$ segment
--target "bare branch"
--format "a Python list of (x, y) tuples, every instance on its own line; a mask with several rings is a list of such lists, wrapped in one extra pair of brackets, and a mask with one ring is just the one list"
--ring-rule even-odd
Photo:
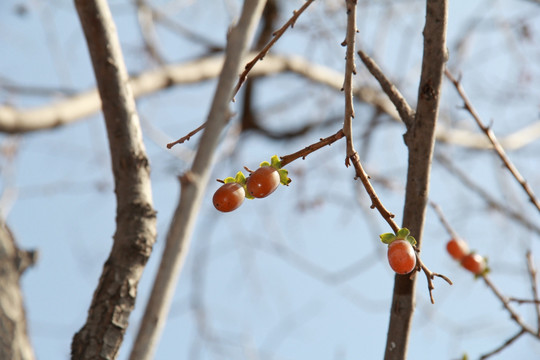
[(279, 39), (286, 31), (289, 27), (293, 28), (298, 18), (309, 6), (314, 0), (307, 0), (302, 6), (299, 10), (293, 12), (293, 16), (279, 29), (273, 33), (273, 37), (265, 47), (256, 55), (254, 59), (247, 63), (243, 72), (241, 73), (233, 94), (233, 99), (238, 92), (240, 88), (245, 81), (249, 72), (250, 72), (257, 62), (263, 59), (266, 55), (270, 49)]
[(460, 169), (449, 159), (444, 155), (439, 152), (435, 155), (437, 162), (447, 169), (451, 174), (455, 176), (464, 184), (466, 188), (472, 191), (482, 198), (487, 204), (491, 208), (504, 214), (517, 222), (526, 228), (540, 235), (540, 226), (526, 217), (522, 211), (518, 211), (511, 208), (506, 204), (503, 203), (495, 198), (481, 186), (468, 177), (466, 173)]
[(344, 117), (343, 130), (346, 140), (346, 158), (345, 163), (347, 167), (350, 164), (349, 159), (356, 154), (353, 141), (352, 124), (352, 120), (355, 115), (353, 101), (353, 86), (352, 81), (353, 77), (356, 73), (356, 67), (354, 59), (355, 43), (356, 34), (357, 30), (356, 25), (356, 0), (346, 0), (347, 18), (347, 27), (345, 40), (341, 45), (346, 47), (346, 52), (345, 61), (346, 59), (343, 90), (345, 99), (345, 112)]
[(427, 281), (430, 298), (431, 303), (434, 304), (433, 290), (434, 290), (433, 280), (435, 277), (439, 277), (446, 281), (449, 285), (453, 285), (452, 281), (446, 276), (442, 274), (436, 273), (429, 270), (422, 261), (419, 256), (419, 252), (416, 252), (417, 267), (418, 267), (425, 273)]
[[(361, 164), (358, 154), (356, 153), (350, 160), (355, 168), (356, 172), (356, 177), (360, 179), (372, 202), (371, 209), (377, 209), (381, 215), (391, 227), (395, 234), (398, 232), (400, 228), (394, 220), (394, 214), (390, 213), (384, 206), (375, 191), (369, 180), (369, 176), (365, 172)], [(439, 277), (443, 279), (452, 286), (452, 281), (444, 275), (433, 272), (427, 268), (420, 258), (418, 247), (416, 250), (417, 270), (422, 270), (426, 276), (431, 303), (434, 303), (434, 300), (432, 291), (434, 288), (433, 281), (434, 277)], [(411, 277), (415, 277), (414, 273)]]
[(500, 300), (504, 307), (510, 315), (512, 319), (517, 325), (521, 327), (522, 330), (540, 339), (540, 335), (536, 332), (530, 327), (526, 324), (524, 322), (520, 315), (513, 309), (509, 302), (508, 298), (502, 295), (502, 294), (499, 290), (493, 283), (490, 279), (489, 276), (484, 274), (480, 277), (484, 280), (484, 282), (490, 289), (499, 300)]
[(284, 166), (300, 158), (304, 159), (311, 153), (316, 151), (325, 146), (329, 146), (336, 141), (344, 137), (343, 129), (340, 129), (337, 133), (325, 138), (321, 138), (319, 142), (310, 145), (301, 150), (289, 155), (281, 156), (281, 165)]
[(540, 338), (540, 298), (537, 285), (537, 272), (532, 255), (532, 254), (529, 250), (526, 255), (527, 261), (527, 265), (530, 278), (531, 286), (531, 291), (533, 296), (533, 300), (535, 305), (535, 309), (537, 317), (537, 324), (538, 334)]
[(492, 351), (488, 353), (481, 356), (479, 360), (484, 360), (500, 352), (510, 345), (525, 333), (525, 332), (522, 328), (518, 333), (506, 340), (503, 344)]
[(395, 215), (386, 209), (377, 195), (374, 189), (369, 180), (369, 176), (367, 175), (360, 162), (359, 156), (356, 152), (350, 159), (356, 171), (356, 177), (360, 179), (370, 198), (372, 202), (371, 209), (377, 209), (381, 215), (386, 221), (390, 226), (396, 234), (400, 228), (397, 224), (393, 219)]
[(384, 74), (372, 58), (371, 58), (361, 50), (358, 53), (361, 59), (372, 75), (376, 78), (384, 92), (386, 93), (396, 108), (403, 122), (409, 127), (412, 125), (414, 117), (414, 110), (409, 105), (403, 96), (396, 87)]
[(230, 33), (226, 51), (226, 56), (201, 140), (191, 170), (181, 177), (181, 186), (180, 199), (167, 235), (166, 243), (159, 268), (147, 306), (130, 356), (131, 360), (151, 359), (156, 348), (160, 335), (165, 324), (176, 285), (190, 245), (190, 240), (197, 215), (208, 180), (213, 157), (221, 133), (228, 121), (230, 116), (229, 104), (232, 99), (234, 83), (241, 67), (241, 62), (247, 51), (249, 42), (252, 37), (263, 10), (264, 0), (245, 0), (239, 22), (232, 29)]
[[(11, 133), (21, 133), (44, 130), (67, 125), (98, 112), (102, 106), (96, 89), (92, 89), (43, 106), (27, 109), (18, 109), (8, 105), (0, 105), (0, 132)], [(206, 81), (217, 77), (223, 64), (223, 55), (212, 55), (184, 63), (167, 65), (132, 76), (129, 80), (135, 98), (140, 98), (169, 87)], [(261, 77), (284, 73), (293, 73), (313, 82), (340, 91), (343, 87), (343, 74), (333, 69), (313, 63), (302, 57), (267, 54), (264, 60), (250, 71), (250, 77)], [(461, 129), (450, 128), (439, 123), (436, 129), (437, 141), (475, 149), (491, 149), (491, 145), (484, 135)], [(369, 104), (395, 121), (401, 121), (400, 115), (390, 100), (378, 90), (370, 86), (360, 86), (353, 89), (353, 95), (356, 101)], [(540, 138), (540, 120), (499, 140), (503, 147), (510, 150), (522, 148)], [(257, 56), (252, 54), (246, 57)]]
[(134, 307), (138, 284), (156, 238), (156, 216), (152, 202), (149, 162), (144, 148), (138, 115), (111, 13), (106, 0), (76, 0), (75, 3), (86, 39), (100, 95), (108, 135), (117, 204), (116, 220), (117, 226), (112, 250), (105, 264), (88, 312), (86, 323), (75, 335), (72, 342), (72, 359), (112, 359), (116, 357), (128, 324), (129, 316)]
[(504, 149), (499, 142), (490, 127), (485, 125), (467, 97), (463, 88), (458, 80), (446, 69), (445, 74), (455, 87), (458, 93), (464, 102), (464, 107), (472, 116), (479, 127), (489, 140), (493, 146), (493, 149), (513, 176), (521, 186), (529, 197), (530, 201), (537, 209), (540, 213), (540, 202), (525, 179), (508, 157)]

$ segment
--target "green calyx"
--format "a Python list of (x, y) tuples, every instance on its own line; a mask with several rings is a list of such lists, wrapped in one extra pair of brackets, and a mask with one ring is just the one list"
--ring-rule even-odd
[(412, 236), (410, 235), (410, 231), (406, 228), (402, 228), (396, 233), (398, 234), (389, 233), (385, 233), (380, 235), (380, 238), (382, 242), (388, 245), (392, 243), (393, 241), (398, 240), (404, 240), (408, 241), (412, 246), (416, 245), (416, 239)]
[(229, 183), (235, 182), (245, 186), (246, 182), (246, 178), (244, 174), (240, 171), (235, 175), (234, 179), (233, 177), (228, 177), (223, 180), (224, 184)]
[(280, 159), (277, 155), (273, 155), (270, 160), (270, 162), (266, 161), (264, 161), (260, 163), (260, 167), (268, 166), (272, 167), (278, 171), (280, 178), (280, 184), (288, 186), (292, 180), (288, 177), (288, 171), (282, 167)]
[(245, 198), (250, 199), (255, 199), (252, 195), (251, 196), (247, 190), (246, 181), (247, 180), (245, 176), (242, 171), (237, 172), (237, 173), (234, 178), (232, 177), (228, 177), (223, 180), (224, 184), (231, 183), (238, 183), (243, 186), (245, 193)]

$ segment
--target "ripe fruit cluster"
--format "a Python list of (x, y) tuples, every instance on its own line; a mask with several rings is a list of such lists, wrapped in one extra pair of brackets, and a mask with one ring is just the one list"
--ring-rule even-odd
[(461, 239), (457, 239), (453, 238), (448, 241), (446, 247), (448, 252), (452, 258), (460, 262), (461, 266), (463, 267), (475, 275), (481, 275), (486, 274), (489, 270), (487, 266), (487, 262), (485, 258), (480, 255), (470, 251), (468, 245), (465, 241)]
[(417, 243), (414, 237), (410, 235), (410, 231), (406, 228), (402, 228), (395, 234), (391, 233), (387, 233), (380, 235), (380, 238), (383, 243), (388, 244), (388, 249), (387, 256), (390, 267), (398, 274), (407, 274), (413, 271), (416, 267), (416, 254), (413, 246)]
[(288, 177), (288, 171), (281, 168), (281, 163), (278, 157), (275, 155), (271, 158), (271, 162), (262, 162), (257, 170), (253, 171), (246, 168), (250, 173), (247, 179), (241, 171), (237, 173), (235, 178), (229, 177), (223, 180), (224, 184), (216, 191), (213, 197), (213, 203), (216, 209), (222, 212), (229, 212), (238, 208), (243, 202), (245, 198), (252, 199), (266, 197), (275, 191), (280, 183), (287, 186), (291, 181)]

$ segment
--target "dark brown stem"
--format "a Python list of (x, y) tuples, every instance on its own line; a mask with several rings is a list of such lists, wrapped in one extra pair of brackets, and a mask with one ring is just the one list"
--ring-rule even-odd
[(372, 203), (371, 208), (373, 209), (377, 209), (381, 215), (386, 221), (390, 226), (395, 233), (399, 232), (400, 227), (398, 225), (393, 219), (395, 215), (386, 209), (377, 195), (374, 189), (369, 180), (369, 177), (363, 168), (360, 162), (359, 156), (356, 152), (350, 159), (350, 160), (356, 171), (356, 177), (360, 179), (364, 187), (370, 198)]
[(304, 159), (310, 154), (318, 150), (323, 147), (328, 146), (340, 139), (344, 137), (343, 129), (341, 129), (333, 135), (325, 138), (322, 138), (317, 142), (308, 146), (303, 149), (291, 154), (280, 157), (281, 161), (281, 164), (283, 167), (292, 162), (300, 158)]
[[(446, 44), (446, 30), (448, 10), (448, 0), (427, 0), (426, 11), (426, 21), (423, 33), (424, 37), (424, 49), (422, 67), (415, 118), (404, 137), (409, 153), (409, 160), (403, 220), (403, 227), (408, 228), (417, 240), (417, 247), (421, 247), (426, 208), (428, 198), (431, 163), (434, 145), (434, 135), (439, 106), (444, 65), (447, 59)], [(396, 275), (392, 301), (385, 353), (385, 360), (402, 360), (406, 359), (410, 330), (415, 304), (415, 291), (416, 277), (411, 278), (403, 275)]]
[(190, 139), (191, 137), (192, 136), (196, 134), (200, 131), (206, 126), (206, 122), (201, 125), (186, 135), (175, 141), (167, 144), (166, 146), (169, 150), (170, 149), (175, 145), (178, 144), (181, 144)]
[(512, 297), (508, 297), (508, 301), (510, 302), (514, 302), (518, 304), (540, 304), (540, 300), (530, 299), (524, 299)]

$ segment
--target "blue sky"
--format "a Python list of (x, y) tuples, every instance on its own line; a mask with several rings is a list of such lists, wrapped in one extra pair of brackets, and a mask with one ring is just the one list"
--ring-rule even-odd
[[(393, 278), (377, 235), (391, 230), (369, 206), (368, 197), (353, 179), (353, 172), (343, 166), (344, 144), (337, 143), (288, 166), (293, 182), (262, 201), (248, 201), (231, 214), (218, 214), (209, 201), (218, 184), (211, 181), (199, 218), (191, 249), (155, 359), (380, 359), (384, 351)], [(32, 343), (40, 360), (68, 358), (71, 337), (82, 325), (103, 264), (113, 240), (115, 205), (105, 131), (101, 115), (97, 114), (65, 127), (15, 137), (1, 136), (1, 146), (17, 143), (17, 155), (12, 162), (2, 159), (1, 189), (17, 195), (11, 207), (2, 202), (8, 223), (22, 248), (38, 248), (40, 260), (22, 279)], [(449, 25), (450, 64), (464, 75), (463, 83), (485, 121), (492, 121), (495, 133), (503, 135), (538, 121), (538, 19), (540, 7), (530, 2), (481, 2), (452, 1)], [(14, 92), (8, 85), (82, 91), (93, 86), (94, 80), (80, 27), (71, 2), (18, 2), (9, 0), (0, 3), (0, 101), (23, 108), (47, 104), (62, 97), (61, 91), (46, 97)], [(466, 352), (474, 358), (495, 348), (518, 331), (491, 292), (448, 258), (443, 247), (448, 238), (433, 212), (428, 209), (422, 257), (431, 270), (451, 276), (454, 286), (435, 279), (435, 304), (431, 306), (423, 274), (417, 284), (417, 305), (410, 346), (410, 359), (456, 359)], [(137, 101), (153, 172), (153, 199), (158, 213), (158, 240), (140, 285), (138, 299), (119, 359), (127, 358), (150, 288), (179, 191), (176, 176), (189, 167), (190, 153), (197, 145), (197, 137), (173, 151), (164, 149), (165, 139), (174, 140), (197, 126), (205, 117), (215, 81), (202, 84), (175, 87)], [(430, 197), (442, 207), (455, 229), (477, 250), (490, 258), (493, 280), (507, 296), (531, 297), (523, 255), (528, 248), (540, 262), (539, 236), (495, 212), (440, 165), (434, 164)], [(412, 103), (416, 95), (422, 45), (423, 7), (420, 1), (407, 2), (392, 8), (359, 2), (359, 46), (375, 57)], [(278, 129), (342, 113), (342, 95), (287, 74), (262, 81), (256, 88), (255, 104), (261, 108), (266, 126)], [(344, 17), (329, 1), (316, 2), (276, 46), (276, 53), (307, 55), (311, 61), (342, 70)], [(402, 126), (386, 122), (374, 131), (363, 161), (383, 202), (400, 223), (407, 161)], [(527, 203), (524, 194), (491, 153), (437, 143), (437, 150), (451, 157), (469, 175), (494, 196), (539, 224), (539, 214)], [(339, 122), (294, 140), (271, 141), (252, 134), (240, 139), (225, 137), (212, 178), (232, 176), (244, 166), (253, 167), (272, 156), (289, 154), (338, 130)], [(226, 29), (238, 8), (238, 2), (214, 0), (207, 2), (154, 2), (178, 22), (218, 42), (223, 42)], [(128, 68), (133, 74), (155, 66), (143, 52), (132, 5), (125, 1), (111, 1)], [(158, 27), (159, 48), (168, 62), (181, 62), (203, 54), (203, 48), (162, 27)], [(535, 189), (540, 189), (538, 166), (539, 141), (509, 154)], [(450, 86), (445, 87), (440, 120), (476, 132), (466, 113), (455, 110), (461, 103)], [(537, 359), (540, 343), (526, 335), (494, 359)], [(372, 114), (369, 107), (358, 105), (355, 126), (358, 148), (365, 144), (361, 136)], [(462, 54), (452, 47), (473, 18), (478, 24)], [(526, 305), (516, 306), (525, 319), (534, 325), (535, 313)], [(520, 20), (533, 34), (530, 41), (521, 41), (518, 35)], [(29, 11), (23, 16), (15, 16), (14, 8), (23, 4)], [(356, 81), (372, 81), (362, 68)], [(288, 3), (287, 15), (303, 2)], [(388, 180), (394, 187), (386, 188), (381, 180)]]

